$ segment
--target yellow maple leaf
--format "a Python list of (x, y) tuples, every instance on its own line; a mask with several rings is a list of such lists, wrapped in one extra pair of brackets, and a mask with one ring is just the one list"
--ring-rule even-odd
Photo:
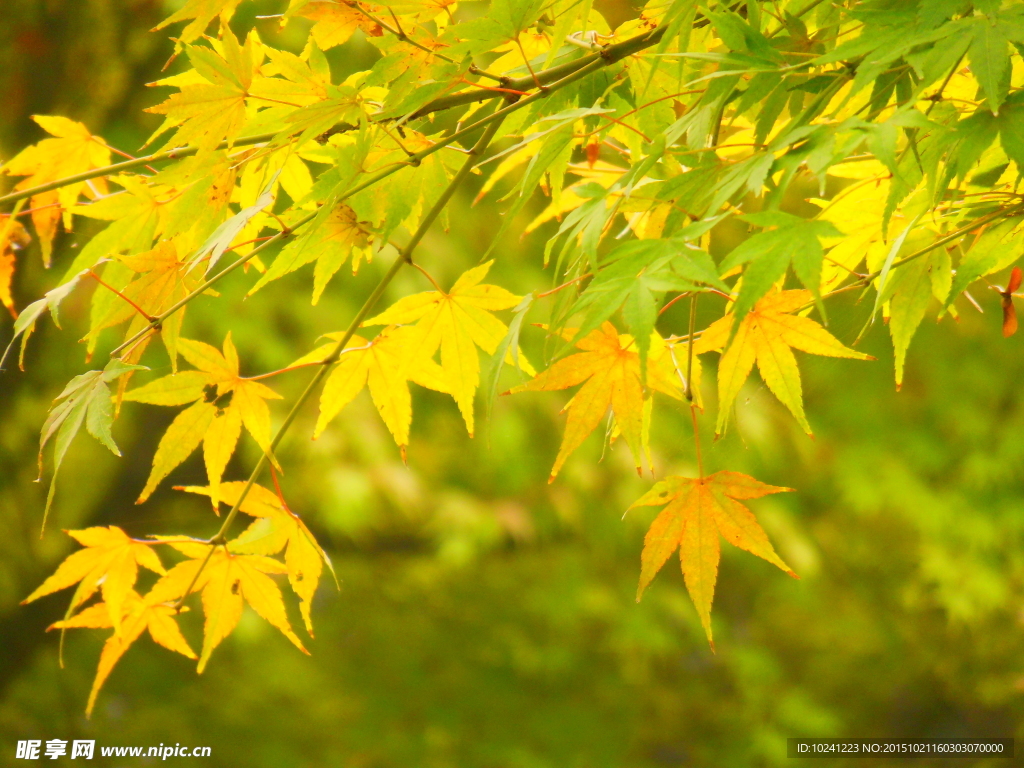
[(278, 629), (303, 653), (309, 654), (291, 628), (280, 589), (268, 574), (286, 574), (288, 569), (285, 564), (269, 557), (235, 553), (228, 548), (217, 546), (212, 553), (209, 543), (196, 540), (162, 537), (165, 542), (190, 558), (174, 567), (154, 585), (150, 594), (156, 602), (172, 602), (186, 596), (186, 590), (201, 591), (204, 616), (204, 639), (197, 669), (202, 674), (213, 650), (236, 628), (246, 602), (263, 618)]
[(258, 61), (257, 43), (253, 34), (248, 37), (243, 47), (229, 30), (222, 38), (223, 56), (210, 48), (195, 46), (186, 47), (190, 59), (201, 77), (179, 84), (179, 93), (172, 95), (165, 101), (144, 111), (165, 115), (165, 120), (149, 139), (149, 142), (171, 128), (178, 128), (170, 143), (177, 145), (197, 144), (201, 151), (212, 151), (221, 140), (233, 141), (246, 123), (246, 101)]
[[(382, 313), (364, 322), (362, 326), (416, 323), (422, 333), (422, 353), (430, 357), (440, 348), (445, 381), (463, 416), (470, 436), (474, 433), (474, 396), (479, 383), (480, 364), (476, 346), (492, 355), (507, 333), (507, 326), (493, 315), (492, 311), (513, 308), (522, 298), (496, 285), (480, 284), (494, 261), (489, 261), (463, 273), (447, 294), (439, 290), (421, 293), (402, 298)], [(520, 355), (521, 368), (532, 375), (533, 371), (525, 357)], [(511, 351), (505, 360), (511, 362)]]
[(160, 30), (173, 23), (189, 19), (193, 19), (181, 32), (178, 39), (179, 43), (189, 43), (199, 38), (213, 19), (218, 16), (222, 27), (227, 30), (227, 25), (241, 0), (188, 0), (182, 7), (155, 27), (153, 31)]
[[(362, 30), (367, 36), (378, 37), (384, 34), (381, 26), (348, 4), (337, 2), (316, 1), (304, 4), (295, 14), (315, 22), (309, 34), (319, 47), (323, 50), (346, 43), (355, 31)], [(360, 3), (369, 13), (378, 14), (382, 9), (378, 6)]]
[[(102, 138), (91, 134), (84, 124), (63, 117), (34, 115), (32, 119), (52, 136), (24, 149), (0, 168), (0, 174), (29, 177), (16, 184), (15, 190), (28, 189), (110, 165), (110, 151)], [(32, 218), (40, 244), (45, 265), (49, 266), (57, 225), (63, 216), (65, 229), (70, 230), (72, 223), (70, 209), (75, 206), (81, 194), (93, 199), (105, 193), (107, 189), (106, 181), (100, 177), (92, 180), (68, 184), (58, 189), (36, 195), (31, 198)]]
[(108, 638), (102, 650), (97, 671), (86, 707), (86, 716), (90, 717), (99, 692), (107, 678), (120, 658), (146, 629), (155, 643), (192, 659), (197, 658), (180, 631), (175, 619), (178, 612), (175, 607), (161, 602), (155, 602), (151, 596), (141, 597), (133, 590), (129, 590), (118, 614), (111, 613), (112, 609), (104, 602), (90, 606), (74, 617), (52, 624), (47, 630), (77, 628), (107, 628), (112, 626), (111, 616), (118, 615), (121, 628)]
[[(307, 631), (312, 638), (311, 605), (325, 563), (333, 571), (330, 560), (299, 516), (293, 512), (275, 493), (259, 485), (253, 485), (240, 506), (240, 511), (257, 519), (241, 534), (229, 543), (230, 550), (238, 554), (273, 555), (285, 550), (284, 560), (290, 585), (300, 600), (300, 610)], [(220, 486), (220, 502), (231, 507), (236, 503), (246, 482), (226, 482)], [(202, 486), (177, 487), (183, 491), (210, 496), (211, 490)]]
[(667, 505), (652, 523), (646, 535), (641, 558), (641, 572), (637, 595), (638, 603), (645, 589), (670, 556), (678, 549), (686, 585), (713, 648), (710, 615), (720, 556), (719, 535), (735, 546), (765, 559), (796, 578), (796, 574), (779, 558), (755, 517), (740, 501), (793, 490), (762, 483), (749, 476), (737, 472), (721, 471), (700, 479), (672, 476), (661, 481), (629, 507)]
[(139, 565), (160, 574), (166, 572), (151, 544), (134, 540), (115, 526), (65, 531), (86, 548), (72, 553), (61, 564), (58, 569), (21, 603), (25, 604), (78, 583), (68, 611), (73, 611), (100, 589), (111, 624), (119, 634), (122, 611), (135, 583)]
[[(718, 370), (718, 412), (716, 435), (724, 432), (730, 409), (756, 361), (763, 380), (772, 392), (791, 412), (806, 432), (812, 434), (803, 409), (801, 379), (792, 348), (817, 355), (865, 360), (874, 358), (846, 347), (820, 325), (809, 318), (791, 314), (809, 305), (814, 300), (808, 290), (771, 291), (757, 302), (740, 324), (731, 343), (722, 356)], [(696, 353), (723, 349), (729, 340), (734, 317), (730, 312), (708, 327), (693, 346)]]
[[(641, 381), (639, 355), (630, 336), (620, 334), (609, 321), (577, 342), (576, 346), (583, 351), (560, 360), (525, 384), (513, 388), (510, 392), (558, 390), (585, 383), (562, 410), (569, 411), (564, 435), (548, 481), (552, 482), (568, 457), (595, 428), (611, 409), (617, 428), (625, 438), (634, 458), (638, 473), (641, 473), (641, 457), (644, 444), (644, 393)], [(660, 337), (655, 335), (648, 364), (647, 386), (678, 400), (683, 398), (671, 368), (671, 364)], [(570, 339), (575, 336), (575, 331), (568, 330), (564, 333)]]
[[(314, 439), (320, 436), (332, 419), (366, 386), (377, 409), (404, 456), (409, 440), (412, 408), (408, 382), (412, 381), (435, 391), (449, 392), (443, 369), (424, 352), (422, 330), (414, 326), (389, 326), (370, 342), (358, 335), (351, 338), (335, 364), (321, 394), (320, 413), (314, 432)], [(293, 363), (291, 367), (323, 361), (334, 348), (334, 344), (323, 345)], [(327, 334), (328, 338), (339, 340), (344, 333)]]
[(212, 492), (211, 499), (215, 510), (218, 504), (217, 490), (226, 465), (234, 451), (243, 424), (265, 453), (270, 451), (270, 412), (265, 400), (281, 396), (259, 382), (239, 377), (239, 360), (229, 332), (224, 342), (223, 354), (206, 343), (180, 338), (177, 345), (179, 353), (198, 370), (181, 372), (158, 379), (125, 394), (125, 401), (172, 406), (193, 403), (175, 418), (158, 444), (151, 473), (137, 503), (144, 502), (163, 479), (202, 443), (205, 463)]
[(368, 223), (359, 221), (354, 210), (347, 205), (339, 204), (333, 208), (320, 226), (303, 237), (286, 246), (249, 292), (250, 296), (269, 283), (315, 260), (312, 304), (317, 304), (328, 282), (351, 255), (353, 275), (357, 273), (363, 257), (368, 263), (372, 257), (371, 239)]

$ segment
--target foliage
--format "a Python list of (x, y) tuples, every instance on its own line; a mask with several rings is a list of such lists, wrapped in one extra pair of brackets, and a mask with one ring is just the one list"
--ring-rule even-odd
[[(611, 30), (589, 2), (496, 0), (483, 12), (473, 3), (290, 2), (282, 17), (315, 21), (301, 54), (274, 49), (253, 31), (240, 40), (228, 25), (238, 0), (193, 0), (164, 23), (188, 22), (176, 42), (191, 67), (154, 84), (178, 90), (148, 111), (165, 117), (150, 141), (164, 140), (168, 149), (109, 166), (109, 144), (66, 117), (37, 117), (51, 137), (23, 150), (0, 169), (22, 179), (0, 202), (17, 204), (0, 229), (0, 289), (8, 282), (26, 232), (14, 217), (29, 213), (46, 264), (55, 232), (83, 217), (113, 222), (82, 247), (59, 285), (21, 312), (13, 328), (23, 354), (36, 321), (86, 284), (93, 284), (88, 353), (124, 329), (108, 365), (71, 380), (43, 428), (40, 451), (55, 434), (54, 475), (80, 426), (117, 453), (110, 426), (125, 401), (181, 408), (158, 445), (140, 503), (202, 443), (210, 499), (231, 509), (208, 541), (161, 535), (135, 542), (118, 529), (74, 531), (87, 549), (73, 555), (28, 600), (80, 582), (63, 627), (112, 627), (89, 705), (119, 656), (145, 630), (169, 649), (194, 656), (173, 622), (191, 594), (200, 591), (205, 624), (198, 671), (237, 624), (245, 602), (301, 649), (272, 574), (287, 575), (311, 633), (309, 605), (326, 557), (283, 497), (255, 483), (268, 468), (278, 486), (275, 450), (303, 404), (325, 379), (317, 436), (365, 384), (404, 458), (413, 415), (408, 381), (452, 396), (472, 436), (481, 370), (478, 347), (489, 355), (493, 391), (504, 364), (535, 375), (519, 346), (528, 313), (545, 305), (547, 369), (511, 392), (584, 386), (566, 403), (567, 425), (551, 478), (608, 414), (607, 442), (623, 435), (638, 468), (650, 449), (654, 390), (688, 404), (699, 458), (700, 354), (719, 350), (716, 433), (722, 434), (755, 360), (764, 382), (810, 434), (793, 347), (817, 355), (868, 360), (824, 329), (829, 298), (861, 289), (865, 331), (881, 313), (893, 338), (896, 385), (903, 383), (906, 350), (926, 315), (956, 314), (958, 298), (1019, 259), (1013, 241), (1024, 216), (1015, 190), (1022, 153), (1017, 44), (1024, 44), (1024, 8), (1016, 3), (877, 2), (704, 4), (691, 0), (649, 3), (639, 17)], [(285, 369), (246, 377), (229, 333), (222, 350), (182, 335), (184, 308), (232, 274), (253, 282), (250, 293), (313, 262), (314, 304), (344, 263), (383, 258), (393, 263), (347, 328)], [(542, 255), (556, 287), (524, 297), (483, 282), (490, 260), (468, 271), (446, 292), (412, 256), (467, 176), (498, 159), (485, 191), (519, 175), (494, 251), (539, 189), (552, 200), (527, 229), (558, 219)], [(663, 480), (636, 505), (673, 500), (651, 526), (642, 558), (641, 592), (675, 548), (708, 639), (720, 535), (787, 570), (751, 514), (737, 501), (783, 490), (729, 471), (705, 475)], [(325, 51), (360, 33), (381, 52), (373, 66), (335, 84)], [(270, 388), (256, 380), (308, 366), (317, 371), (273, 434)], [(372, 318), (373, 307), (405, 264), (416, 266), (436, 290), (407, 296)], [(247, 482), (222, 482), (245, 425), (261, 454)], [(150, 341), (160, 334), (172, 373), (128, 390)], [(185, 556), (144, 595), (135, 591), (138, 563), (161, 574), (156, 545)], [(1000, 289), (1005, 334), (1013, 331), (1019, 271)], [(700, 294), (722, 305), (718, 319), (699, 331), (696, 310)], [(670, 328), (661, 315), (680, 298), (690, 300), (689, 324)], [(257, 519), (244, 533), (227, 537), (239, 511)], [(355, 336), (360, 326), (387, 326), (371, 340)], [(102, 601), (74, 614), (102, 586)], [(509, 326), (492, 313), (516, 308)], [(218, 37), (203, 35), (217, 17)], [(194, 369), (177, 370), (179, 355)]]

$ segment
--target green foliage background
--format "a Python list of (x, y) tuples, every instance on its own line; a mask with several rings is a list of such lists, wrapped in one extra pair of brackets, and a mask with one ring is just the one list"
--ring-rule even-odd
[[(159, 436), (174, 414), (140, 407), (117, 424), (121, 461), (90, 440), (78, 440), (64, 465), (53, 527), (41, 541), (38, 532), (46, 486), (33, 483), (38, 428), (61, 384), (84, 369), (75, 331), (84, 328), (88, 297), (77, 296), (67, 307), (67, 333), (43, 323), (28, 354), (27, 371), (0, 375), (0, 763), (12, 756), (17, 738), (94, 738), (102, 745), (211, 745), (210, 766), (267, 766), (757, 766), (784, 764), (786, 736), (1023, 736), (1024, 688), (1024, 401), (1024, 336), (1001, 339), (995, 294), (980, 298), (987, 312), (923, 328), (911, 352), (903, 391), (893, 392), (890, 347), (882, 326), (871, 331), (862, 348), (880, 359), (869, 365), (802, 357), (808, 413), (818, 439), (812, 443), (754, 379), (739, 398), (737, 430), (709, 449), (708, 469), (734, 468), (799, 492), (754, 503), (781, 556), (804, 578), (796, 582), (736, 550), (725, 551), (715, 606), (716, 655), (709, 650), (677, 569), (665, 569), (639, 606), (634, 601), (642, 536), (653, 510), (621, 513), (645, 489), (619, 445), (599, 465), (600, 439), (590, 439), (553, 486), (544, 482), (559, 440), (562, 393), (498, 401), (491, 422), (470, 442), (451, 399), (419, 389), (407, 468), (365, 393), (314, 443), (312, 407), (281, 450), (288, 499), (330, 551), (342, 583), (340, 593), (326, 579), (315, 604), (312, 658), (302, 657), (274, 630), (249, 613), (203, 677), (187, 661), (141, 641), (111, 676), (91, 722), (82, 713), (101, 642), (86, 632), (69, 637), (65, 670), (57, 668), (57, 637), (42, 630), (64, 613), (63, 596), (17, 605), (72, 548), (57, 529), (116, 523), (134, 536), (169, 530), (207, 537), (216, 525), (202, 501), (164, 488), (145, 507), (133, 507)], [(171, 52), (165, 36), (147, 33), (173, 6), (154, 0), (5, 0), (0, 31), (0, 158), (42, 137), (29, 114), (67, 114), (123, 149), (135, 150), (158, 119), (140, 111), (160, 99), (145, 89)], [(242, 302), (249, 281), (233, 280), (224, 289), (233, 316), (197, 301), (188, 319), (191, 337), (220, 340), (230, 327), (244, 363), (262, 371), (278, 369), (307, 349), (318, 334), (343, 328), (386, 265), (376, 264), (334, 282), (318, 307), (310, 307), (305, 277), (293, 276)], [(501, 221), (488, 202), (471, 209), (471, 187), (451, 212), (451, 231), (428, 236), (420, 259), (444, 284), (475, 263)], [(538, 252), (549, 233), (542, 230), (499, 249), (494, 282), (523, 293), (545, 283)], [(667, 408), (653, 431), (658, 473), (693, 473), (687, 414)], [(241, 33), (255, 23), (273, 44), (301, 46), (300, 21), (283, 33), (254, 14), (277, 10), (273, 3), (245, 4), (233, 25)], [(14, 293), (21, 307), (54, 284), (31, 249), (20, 264)], [(372, 48), (357, 40), (330, 53), (336, 77), (366, 65)], [(203, 483), (202, 465), (196, 456), (171, 476), (175, 484)], [(231, 464), (227, 479), (239, 479), (256, 458), (251, 444)], [(389, 299), (423, 289), (411, 271), (394, 282)], [(76, 233), (57, 242), (57, 271), (73, 257)], [(602, 10), (618, 19), (630, 13), (626, 3), (608, 2)], [(282, 394), (294, 399), (302, 378), (279, 381)], [(198, 636), (198, 616), (185, 617), (185, 631)], [(831, 328), (848, 340), (858, 328)]]

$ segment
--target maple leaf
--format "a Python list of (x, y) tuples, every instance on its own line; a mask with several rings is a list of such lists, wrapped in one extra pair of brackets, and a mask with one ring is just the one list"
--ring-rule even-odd
[[(321, 394), (320, 413), (314, 432), (314, 439), (320, 436), (332, 419), (366, 386), (377, 409), (399, 447), (404, 460), (412, 416), (411, 398), (408, 386), (409, 380), (436, 391), (450, 393), (444, 371), (425, 351), (423, 344), (423, 331), (415, 326), (389, 326), (369, 342), (358, 335), (351, 338), (335, 364)], [(292, 367), (323, 361), (334, 348), (335, 344), (325, 344), (294, 362)], [(327, 334), (327, 338), (341, 340), (344, 332)]]
[(58, 569), (21, 603), (25, 604), (78, 583), (69, 608), (69, 613), (87, 600), (99, 589), (102, 595), (109, 623), (120, 635), (122, 614), (137, 577), (138, 565), (160, 574), (167, 573), (151, 544), (129, 538), (120, 527), (110, 526), (65, 531), (86, 548), (72, 553), (61, 564)]
[(99, 692), (107, 678), (120, 658), (146, 629), (155, 643), (192, 659), (197, 658), (182, 634), (174, 618), (178, 612), (176, 608), (165, 603), (155, 602), (151, 596), (141, 597), (134, 590), (129, 589), (118, 613), (106, 603), (100, 603), (90, 606), (77, 615), (51, 625), (47, 630), (77, 628), (107, 628), (118, 625), (112, 623), (112, 616), (118, 615), (121, 628), (108, 638), (102, 650), (97, 671), (86, 707), (86, 716), (90, 717)]
[(155, 27), (152, 31), (157, 31), (179, 21), (193, 19), (181, 32), (178, 39), (179, 43), (189, 43), (201, 37), (205, 29), (215, 17), (219, 17), (221, 27), (225, 29), (241, 0), (189, 0), (182, 7)]
[(333, 208), (321, 224), (287, 245), (248, 293), (252, 295), (268, 283), (294, 271), (315, 260), (313, 302), (315, 306), (328, 282), (352, 253), (352, 272), (356, 273), (364, 256), (369, 262), (372, 252), (369, 247), (370, 232), (366, 222), (360, 222), (352, 208), (341, 203)]
[(17, 319), (18, 314), (16, 310), (11, 288), (16, 264), (15, 251), (28, 245), (31, 239), (20, 222), (12, 216), (6, 216), (0, 215), (0, 301), (8, 310), (13, 318)]
[(150, 594), (156, 602), (172, 602), (184, 597), (191, 584), (193, 591), (201, 590), (204, 615), (204, 639), (197, 669), (202, 674), (213, 651), (237, 626), (245, 603), (249, 604), (260, 616), (278, 629), (303, 653), (309, 654), (291, 628), (280, 589), (268, 574), (286, 574), (288, 567), (279, 561), (265, 556), (235, 553), (230, 547), (215, 547), (211, 555), (211, 545), (205, 542), (177, 537), (158, 537), (190, 559), (176, 565), (152, 587)]
[(737, 472), (721, 471), (700, 479), (673, 476), (660, 481), (629, 507), (667, 505), (652, 523), (645, 537), (637, 597), (638, 603), (645, 589), (670, 556), (678, 549), (685, 582), (709, 641), (713, 646), (710, 616), (720, 556), (719, 534), (732, 544), (764, 559), (796, 578), (796, 574), (779, 558), (754, 515), (740, 501), (793, 490), (762, 483), (749, 476)]
[(758, 301), (742, 320), (730, 344), (734, 315), (730, 312), (708, 327), (693, 346), (696, 353), (722, 349), (728, 344), (719, 364), (718, 373), (719, 412), (716, 427), (716, 435), (724, 432), (731, 406), (756, 361), (763, 380), (779, 400), (786, 405), (806, 432), (813, 435), (803, 410), (801, 379), (792, 348), (818, 355), (866, 360), (875, 358), (848, 348), (816, 322), (806, 317), (790, 314), (807, 306), (812, 299), (812, 292), (805, 290), (771, 291)]
[[(301, 57), (285, 51), (278, 51), (269, 47), (263, 48), (269, 60), (262, 64), (249, 90), (249, 94), (259, 103), (268, 105), (269, 109), (260, 115), (261, 120), (269, 117), (271, 121), (282, 117), (290, 123), (296, 112), (295, 107), (308, 107), (314, 105), (324, 107), (340, 94), (340, 89), (332, 84), (330, 66), (321, 49), (314, 41), (310, 39)], [(289, 191), (291, 198), (296, 201), (305, 195), (296, 196)], [(288, 157), (291, 148), (286, 146), (283, 150)], [(300, 138), (299, 145), (304, 142)]]
[(742, 216), (745, 221), (767, 229), (752, 236), (733, 249), (723, 261), (721, 267), (723, 273), (744, 264), (743, 279), (732, 310), (742, 320), (759, 299), (765, 295), (776, 281), (785, 274), (790, 264), (801, 281), (811, 292), (821, 307), (820, 291), (823, 251), (820, 238), (835, 237), (843, 235), (831, 222), (802, 219), (791, 214), (774, 211), (759, 212)]
[[(252, 485), (239, 508), (241, 512), (257, 518), (248, 528), (230, 543), (231, 551), (239, 554), (274, 555), (286, 548), (284, 560), (290, 585), (300, 600), (300, 610), (307, 632), (313, 636), (310, 611), (312, 600), (315, 595), (324, 563), (334, 572), (330, 560), (299, 516), (293, 512), (275, 493), (259, 485)], [(227, 482), (220, 486), (220, 502), (231, 507), (236, 503), (246, 482)], [(210, 496), (211, 488), (189, 486), (176, 488), (188, 492)]]
[[(430, 357), (440, 348), (442, 368), (447, 385), (461, 412), (470, 435), (474, 433), (474, 397), (481, 376), (477, 346), (492, 355), (507, 333), (507, 326), (493, 315), (491, 311), (512, 308), (522, 299), (497, 285), (480, 284), (494, 261), (489, 261), (463, 273), (447, 294), (439, 290), (421, 293), (402, 298), (382, 313), (365, 321), (362, 326), (416, 323), (422, 333), (422, 353)], [(533, 371), (525, 357), (520, 354), (521, 367), (531, 375)], [(511, 355), (505, 359), (511, 362)]]
[(54, 468), (47, 497), (42, 526), (44, 530), (49, 510), (53, 500), (58, 472), (68, 449), (84, 423), (88, 432), (117, 456), (121, 454), (111, 434), (113, 419), (113, 403), (107, 384), (126, 374), (144, 367), (125, 363), (115, 358), (110, 361), (102, 371), (90, 371), (73, 378), (55, 400), (41, 431), (38, 459), (40, 478), (43, 470), (43, 450), (50, 439), (55, 435)]
[[(109, 165), (110, 151), (102, 138), (92, 135), (84, 124), (63, 117), (34, 115), (33, 120), (55, 138), (45, 139), (23, 150), (0, 168), (0, 174), (29, 177), (16, 184), (15, 190), (28, 189)], [(72, 224), (70, 210), (77, 202), (82, 192), (92, 199), (103, 194), (107, 191), (106, 181), (101, 177), (88, 181), (67, 184), (59, 189), (35, 195), (31, 198), (32, 218), (40, 244), (45, 265), (50, 266), (53, 240), (58, 223), (63, 216), (65, 229), (70, 230)]]
[(20, 312), (13, 326), (13, 335), (4, 351), (0, 356), (0, 370), (3, 370), (3, 364), (17, 340), (21, 338), (19, 361), (19, 367), (23, 370), (23, 360), (29, 338), (35, 328), (36, 323), (43, 313), (48, 310), (56, 326), (60, 329), (59, 306), (78, 286), (82, 278), (88, 274), (88, 270), (83, 270), (55, 288), (47, 292), (43, 297), (28, 305)]
[(144, 502), (163, 479), (202, 443), (205, 463), (212, 491), (211, 499), (215, 510), (218, 503), (217, 489), (227, 463), (234, 451), (243, 424), (265, 453), (270, 453), (270, 413), (265, 399), (281, 397), (265, 385), (239, 377), (239, 360), (229, 332), (224, 341), (223, 354), (206, 343), (180, 338), (177, 345), (179, 353), (198, 370), (181, 372), (158, 379), (125, 394), (125, 401), (172, 406), (193, 403), (175, 418), (158, 444), (151, 473), (137, 503)]
[[(319, 47), (323, 50), (346, 43), (355, 31), (361, 30), (368, 36), (376, 38), (384, 34), (381, 26), (350, 5), (342, 2), (318, 2), (305, 3), (295, 14), (315, 22), (309, 34)], [(370, 13), (376, 14), (380, 12), (381, 7), (360, 3)]]
[[(149, 108), (144, 111), (167, 116), (148, 142), (171, 128), (178, 127), (171, 141), (175, 145), (195, 144), (203, 151), (212, 151), (221, 140), (231, 142), (246, 123), (246, 101), (257, 64), (257, 43), (251, 34), (242, 47), (230, 30), (222, 38), (223, 57), (210, 48), (198, 46), (186, 46), (186, 51), (198, 77), (181, 83), (179, 93), (171, 95), (165, 102)], [(165, 84), (163, 80), (153, 85)]]
[(83, 247), (66, 273), (69, 276), (85, 268), (93, 267), (114, 253), (131, 254), (138, 253), (149, 249), (162, 219), (166, 217), (167, 207), (159, 198), (165, 195), (173, 199), (179, 192), (172, 187), (160, 186), (151, 187), (138, 177), (120, 175), (113, 180), (125, 189), (120, 193), (111, 194), (87, 205), (77, 205), (70, 211), (75, 215), (111, 222), (109, 226)]
[[(513, 388), (510, 392), (560, 390), (586, 382), (565, 406), (568, 416), (563, 438), (548, 481), (552, 482), (568, 457), (594, 429), (611, 409), (617, 426), (629, 445), (639, 474), (644, 440), (644, 391), (641, 381), (640, 357), (632, 336), (620, 335), (611, 322), (604, 322), (601, 327), (577, 342), (576, 346), (583, 351), (560, 360), (528, 382)], [(647, 369), (647, 386), (678, 400), (683, 398), (670, 370), (670, 355), (664, 353), (664, 345), (660, 336), (652, 337), (651, 353)], [(576, 334), (575, 329), (566, 329), (564, 335), (571, 340)]]

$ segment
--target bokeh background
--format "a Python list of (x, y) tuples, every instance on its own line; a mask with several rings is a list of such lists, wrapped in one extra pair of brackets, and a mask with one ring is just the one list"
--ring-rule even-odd
[[(987, 313), (963, 312), (961, 322), (925, 323), (910, 352), (906, 384), (895, 393), (888, 333), (880, 323), (863, 342), (874, 364), (800, 357), (814, 441), (809, 440), (754, 376), (739, 400), (735, 429), (706, 450), (709, 469), (736, 469), (798, 491), (752, 503), (781, 554), (802, 577), (798, 582), (737, 549), (724, 550), (714, 614), (717, 653), (710, 652), (676, 566), (667, 565), (639, 605), (634, 602), (642, 536), (655, 511), (622, 512), (651, 482), (636, 477), (624, 445), (603, 452), (599, 436), (589, 439), (552, 486), (545, 481), (560, 438), (566, 392), (500, 397), (489, 420), (470, 441), (451, 398), (417, 388), (407, 467), (364, 392), (317, 442), (310, 441), (314, 409), (304, 415), (281, 450), (285, 493), (332, 556), (342, 589), (325, 579), (314, 606), (315, 635), (307, 658), (248, 610), (235, 634), (218, 649), (207, 672), (143, 639), (123, 659), (107, 683), (91, 721), (83, 713), (104, 632), (69, 633), (65, 670), (58, 669), (56, 637), (44, 628), (64, 614), (66, 592), (21, 608), (19, 603), (73, 547), (59, 529), (115, 523), (134, 535), (180, 532), (208, 537), (217, 525), (203, 501), (168, 488), (205, 480), (198, 453), (144, 506), (135, 506), (158, 438), (175, 411), (128, 403), (114, 431), (125, 457), (118, 460), (89, 438), (79, 437), (63, 467), (51, 528), (38, 537), (46, 484), (34, 483), (37, 435), (51, 400), (71, 377), (87, 369), (80, 339), (87, 323), (87, 294), (68, 303), (63, 333), (44, 320), (31, 342), (25, 370), (0, 373), (0, 765), (12, 762), (17, 738), (92, 738), (105, 745), (211, 745), (210, 766), (294, 766), (535, 768), (782, 765), (787, 736), (1023, 736), (1024, 686), (1024, 334), (1003, 340), (996, 295), (979, 297)], [(163, 98), (150, 88), (172, 51), (166, 35), (148, 30), (181, 3), (164, 0), (3, 0), (0, 16), (0, 161), (42, 137), (30, 114), (66, 114), (130, 153), (138, 149), (159, 118), (141, 111)], [(343, 328), (386, 265), (378, 262), (334, 281), (318, 307), (309, 306), (310, 276), (302, 270), (243, 302), (251, 277), (231, 278), (222, 299), (195, 302), (186, 321), (186, 335), (217, 343), (232, 329), (247, 374), (278, 369), (309, 349), (319, 334)], [(456, 203), (449, 232), (436, 231), (423, 243), (420, 260), (445, 284), (476, 262), (499, 223), (499, 207), (485, 201), (471, 209), (472, 185)], [(550, 229), (501, 244), (492, 277), (520, 294), (551, 284), (539, 254)], [(655, 464), (660, 474), (695, 472), (688, 413), (662, 401), (654, 428)], [(54, 271), (46, 272), (33, 245), (21, 253), (14, 293), (21, 307), (53, 286), (89, 229), (59, 238)], [(255, 25), (268, 42), (298, 51), (306, 30), (254, 17), (280, 11), (282, 2), (245, 2), (232, 26), (240, 34)], [(330, 52), (336, 80), (373, 63), (374, 49), (358, 39)], [(849, 302), (832, 331), (849, 342), (867, 313)], [(245, 439), (227, 474), (242, 479), (257, 456)], [(411, 270), (393, 284), (389, 299), (426, 288)], [(286, 397), (295, 397), (306, 378), (301, 371), (273, 382)], [(184, 620), (186, 633), (198, 648), (201, 615), (196, 610)], [(632, 13), (624, 1), (600, 6), (613, 23)], [(543, 340), (527, 332), (526, 352), (541, 363)], [(668, 312), (662, 330), (683, 331), (683, 316)], [(6, 342), (12, 324), (0, 316), (0, 342)]]

